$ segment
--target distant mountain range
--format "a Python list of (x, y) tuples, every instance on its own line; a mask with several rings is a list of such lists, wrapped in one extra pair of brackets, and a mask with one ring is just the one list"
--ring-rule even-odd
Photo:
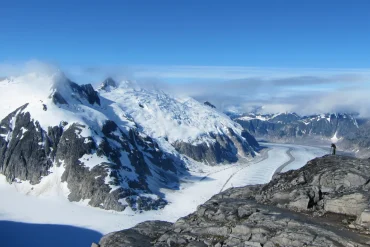
[(252, 158), (258, 148), (258, 144), (254, 138), (238, 124), (213, 108), (189, 98), (178, 99), (162, 92), (145, 90), (128, 81), (118, 83), (111, 78), (107, 78), (96, 91), (90, 84), (80, 85), (66, 78), (62, 72), (50, 75), (34, 73), (0, 80), (0, 88), (3, 92), (0, 101), (0, 173), (4, 175), (9, 183), (21, 183), (28, 186), (25, 193), (39, 195), (55, 189), (57, 194), (63, 193), (70, 201), (85, 202), (91, 206), (120, 211), (128, 207), (134, 210), (147, 210), (160, 208), (167, 205), (160, 188), (178, 189), (180, 177), (187, 174), (187, 166), (199, 162), (211, 165), (234, 162), (241, 158)]
[(354, 152), (361, 157), (370, 155), (370, 123), (367, 119), (360, 118), (355, 114), (339, 113), (335, 113), (320, 114), (308, 116), (300, 116), (295, 113), (265, 114), (248, 113), (244, 114), (232, 114), (231, 117), (253, 135), (258, 138), (274, 142), (311, 144), (318, 143), (323, 144), (332, 143), (336, 143), (341, 149)]

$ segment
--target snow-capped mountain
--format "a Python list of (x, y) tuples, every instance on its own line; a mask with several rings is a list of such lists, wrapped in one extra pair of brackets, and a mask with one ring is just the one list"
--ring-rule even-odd
[(300, 116), (294, 113), (266, 114), (244, 114), (241, 116), (237, 116), (234, 120), (242, 125), (247, 130), (254, 135), (258, 137), (273, 141), (288, 142), (297, 142), (302, 141), (307, 142), (311, 139), (329, 141), (337, 143), (346, 137), (350, 133), (355, 133), (359, 128), (359, 124), (354, 115), (350, 114), (322, 114), (307, 116)]
[(254, 148), (258, 146), (253, 137), (227, 116), (208, 106), (202, 104), (191, 98), (175, 98), (165, 93), (158, 91), (148, 91), (144, 89), (135, 87), (131, 82), (123, 82), (118, 85), (112, 91), (112, 85), (110, 80), (106, 80), (100, 88), (99, 92), (102, 97), (112, 101), (111, 107), (123, 111), (125, 115), (136, 123), (136, 127), (147, 135), (156, 139), (163, 146), (168, 146), (170, 143), (179, 153), (184, 154), (197, 161), (204, 162), (212, 165), (223, 162), (234, 162), (238, 160), (238, 156), (242, 156), (246, 157), (254, 155)]
[(104, 81), (97, 91), (90, 85), (79, 85), (66, 78), (61, 72), (51, 75), (29, 74), (24, 76), (6, 79), (0, 82), (0, 120), (0, 171), (11, 184), (15, 182), (24, 184), (25, 193), (39, 195), (54, 193), (67, 195), (70, 201), (83, 201), (91, 206), (122, 211), (128, 206), (135, 210), (147, 210), (163, 207), (166, 203), (160, 190), (162, 188), (177, 189), (180, 177), (187, 173), (186, 166), (195, 160), (214, 165), (218, 163), (236, 161), (241, 157), (253, 157), (258, 144), (252, 136), (239, 125), (223, 114), (190, 98), (184, 99), (176, 99), (162, 92), (153, 92), (142, 89), (129, 82), (116, 83), (111, 77)]

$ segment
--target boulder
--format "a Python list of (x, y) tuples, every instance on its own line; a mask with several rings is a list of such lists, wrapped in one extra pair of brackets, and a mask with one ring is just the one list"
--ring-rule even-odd
[(324, 206), (325, 211), (340, 214), (359, 216), (367, 207), (369, 203), (369, 198), (365, 195), (361, 193), (351, 193), (353, 194), (342, 195), (332, 198), (325, 199)]
[(130, 247), (139, 246), (144, 247), (148, 246), (148, 247), (152, 246), (152, 241), (153, 241), (171, 229), (172, 224), (167, 222), (157, 221), (146, 221), (148, 222), (141, 223), (135, 226), (134, 228), (117, 232), (111, 233), (105, 236), (100, 240), (99, 245), (101, 247)]
[(364, 210), (357, 219), (357, 222), (356, 223), (362, 226), (364, 226), (369, 229), (370, 229), (370, 211), (368, 208)]

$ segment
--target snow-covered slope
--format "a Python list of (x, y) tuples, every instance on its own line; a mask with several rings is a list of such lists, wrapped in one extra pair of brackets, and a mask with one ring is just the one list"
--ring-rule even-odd
[(253, 137), (243, 130), (240, 125), (231, 120), (230, 118), (214, 109), (198, 102), (191, 98), (175, 98), (161, 91), (150, 91), (137, 87), (131, 82), (124, 81), (124, 82), (112, 84), (112, 80), (108, 79), (100, 86), (99, 93), (105, 98), (112, 101), (110, 106), (115, 109), (123, 110), (125, 114), (137, 124), (138, 128), (148, 135), (154, 138), (165, 145), (171, 144), (178, 151), (198, 161), (205, 162), (212, 164), (223, 162), (236, 162), (239, 156), (247, 157), (254, 156), (254, 149), (258, 146)]
[(258, 144), (254, 139), (237, 124), (224, 115), (191, 99), (178, 100), (161, 92), (152, 92), (140, 89), (128, 82), (117, 83), (110, 78), (105, 81), (97, 92), (91, 85), (79, 85), (67, 79), (62, 73), (60, 72), (51, 75), (41, 74), (32, 74), (0, 81), (0, 130), (0, 173), (4, 174), (8, 182), (22, 183), (23, 192), (29, 194), (61, 193), (68, 196), (70, 201), (82, 201), (92, 206), (122, 211), (128, 206), (134, 209), (147, 210), (163, 207), (166, 203), (160, 188), (176, 189), (179, 185), (180, 177), (187, 173), (186, 165), (197, 164), (191, 159), (186, 158), (183, 154), (196, 160), (212, 164), (228, 161), (236, 161), (241, 157), (252, 157)]
[[(84, 207), (81, 203), (70, 203), (62, 198), (37, 198), (16, 193), (16, 191), (24, 191), (24, 184), (16, 184), (10, 185), (5, 183), (0, 174), (0, 194), (7, 199), (0, 203), (0, 220), (5, 220), (26, 222), (71, 225), (95, 230), (104, 234), (132, 227), (141, 222), (149, 220), (158, 220), (174, 222), (180, 218), (192, 213), (199, 206), (216, 194), (232, 187), (266, 183), (270, 181), (276, 169), (289, 161), (288, 149), (295, 158), (288, 164), (287, 169), (298, 169), (311, 159), (326, 154), (326, 151), (319, 148), (295, 145), (275, 144), (266, 144), (268, 148), (267, 154), (259, 156), (255, 159), (247, 163), (227, 165), (220, 167), (213, 167), (200, 164), (197, 172), (192, 170), (192, 176), (182, 178), (187, 182), (181, 184), (181, 189), (176, 191), (166, 190), (164, 192), (169, 203), (164, 209), (135, 213), (128, 208), (123, 212), (115, 212), (88, 207)], [(56, 246), (53, 240), (44, 246)], [(85, 245), (90, 246), (93, 239)]]

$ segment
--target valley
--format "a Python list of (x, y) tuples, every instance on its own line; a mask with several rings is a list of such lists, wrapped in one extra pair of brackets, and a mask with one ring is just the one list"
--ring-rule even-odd
[(370, 62), (368, 53), (370, 38), (370, 1), (167, 1), (19, 1), (1, 1), (0, 28), (0, 225), (0, 247), (294, 247), (311, 246), (370, 247)]
[[(197, 206), (207, 201), (214, 195), (229, 188), (257, 184), (266, 183), (270, 181), (276, 170), (283, 165), (282, 171), (300, 168), (313, 158), (324, 155), (328, 152), (321, 148), (307, 146), (283, 144), (262, 143), (266, 148), (253, 161), (213, 167), (199, 164), (188, 171), (190, 175), (181, 178), (180, 188), (176, 190), (166, 189), (161, 190), (169, 204), (162, 209), (139, 212), (134, 212), (128, 207), (122, 212), (100, 209), (89, 206), (83, 200), (79, 202), (70, 202), (63, 194), (63, 187), (58, 187), (58, 183), (50, 183), (54, 188), (44, 188), (44, 193), (36, 196), (36, 191), (28, 195), (24, 193), (28, 190), (20, 183), (7, 184), (5, 177), (1, 174), (0, 194), (7, 199), (0, 204), (0, 220), (40, 224), (69, 225), (94, 230), (103, 234), (132, 227), (141, 222), (149, 220), (163, 220), (172, 222), (191, 213), (196, 210)], [(293, 158), (290, 157), (289, 152)]]

